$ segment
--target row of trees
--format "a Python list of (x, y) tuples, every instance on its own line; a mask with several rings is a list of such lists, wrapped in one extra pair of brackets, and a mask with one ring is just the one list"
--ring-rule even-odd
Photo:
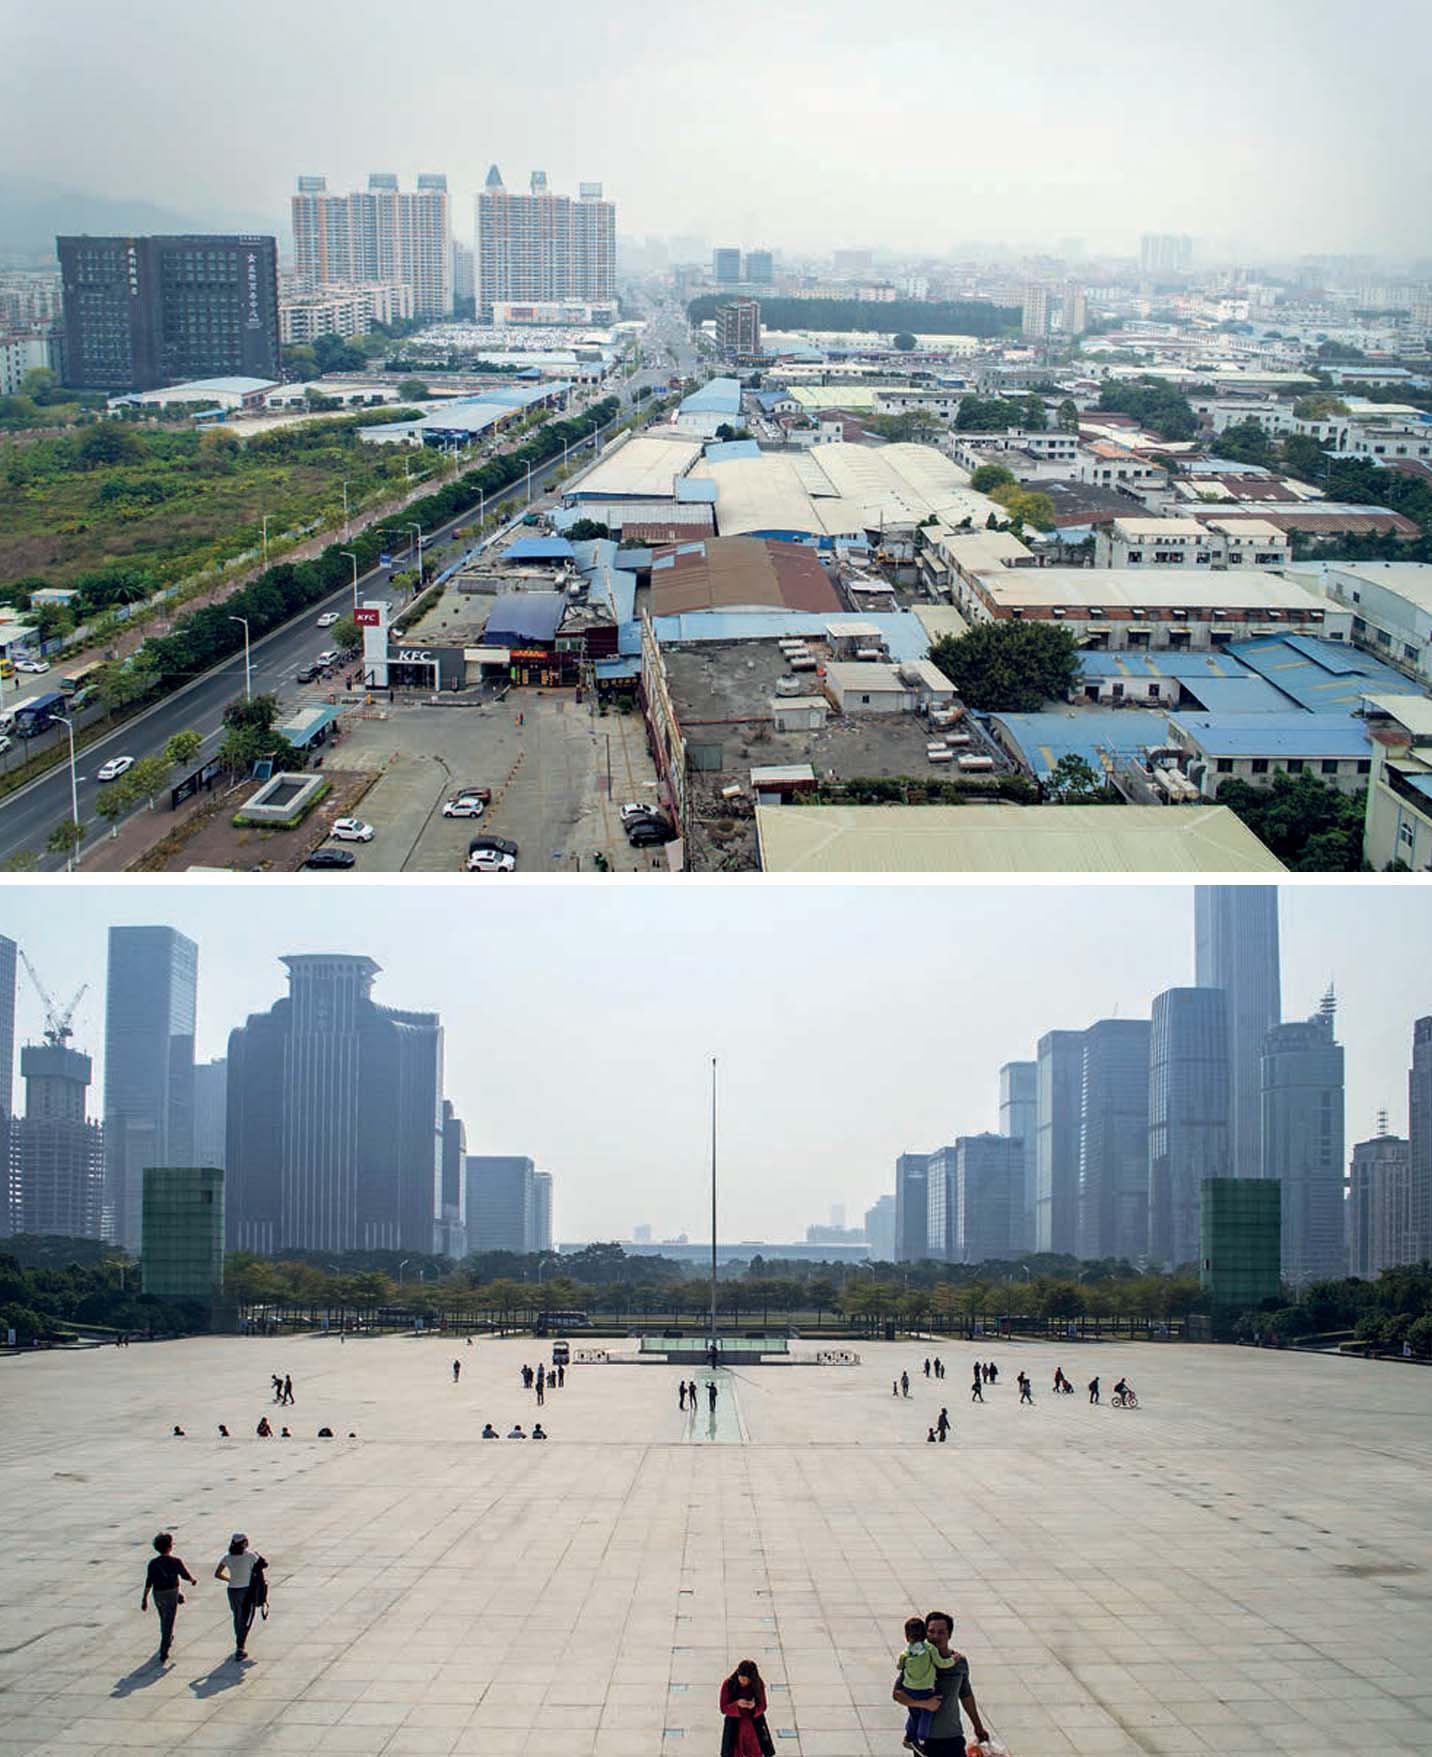
[(1098, 407), (1102, 410), (1133, 415), (1143, 427), (1170, 441), (1191, 440), (1197, 436), (1199, 429), (1198, 417), (1187, 398), (1161, 381), (1150, 377), (1105, 382), (1101, 389)]
[(1421, 1359), (1432, 1355), (1432, 1264), (1425, 1260), (1416, 1265), (1385, 1269), (1374, 1282), (1352, 1277), (1313, 1283), (1288, 1303), (1272, 1310), (1244, 1313), (1238, 1322), (1237, 1333), (1245, 1341), (1256, 1336), (1283, 1343), (1352, 1331), (1354, 1338), (1373, 1347), (1401, 1351), (1405, 1343)]

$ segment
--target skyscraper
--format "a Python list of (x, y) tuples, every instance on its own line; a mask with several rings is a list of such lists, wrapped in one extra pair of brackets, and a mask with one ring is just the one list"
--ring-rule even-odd
[(195, 943), (173, 929), (161, 926), (113, 927), (108, 934), (104, 1119), (107, 1206), (115, 1239), (133, 1251), (140, 1248), (142, 1225), (143, 1175), (146, 1168), (190, 1165), (193, 1159), (194, 1051), (198, 952)]
[(895, 1209), (894, 1262), (918, 1262), (927, 1255), (928, 1220), (928, 1202), (927, 1185), (930, 1154), (904, 1153), (897, 1158), (894, 1195)]
[(1150, 1021), (1107, 1019), (1096, 1022), (1085, 1031), (1081, 1091), (1077, 1233), (1077, 1254), (1084, 1259), (1111, 1257), (1135, 1261), (1146, 1252), (1148, 1235)]
[(309, 954), (284, 957), (290, 994), (230, 1033), (228, 1058), (227, 1221), (229, 1246), (270, 1254), (279, 1249), (432, 1251), (441, 1197), (442, 1028), (437, 1015), (380, 1007), (370, 996), (379, 965), (363, 955)]
[(1005, 1063), (999, 1070), (999, 1115), (1000, 1133), (1007, 1138), (1018, 1139), (1023, 1143), (1023, 1182), (1016, 1240), (1021, 1250), (1033, 1249), (1038, 1157), (1038, 1064), (1034, 1060)]
[(1056, 1029), (1040, 1038), (1037, 1049), (1037, 1153), (1034, 1249), (1039, 1252), (1074, 1255), (1077, 1248), (1079, 1158), (1082, 1093), (1084, 1032)]
[(1296, 1287), (1318, 1279), (1341, 1277), (1345, 1272), (1343, 1224), (1343, 1169), (1345, 1161), (1343, 1049), (1334, 1039), (1335, 1003), (1330, 992), (1316, 1015), (1305, 1022), (1275, 1025), (1266, 1036), (1263, 1058), (1263, 1177), (1281, 1180), (1283, 1276)]
[(748, 251), (745, 258), (745, 282), (750, 285), (772, 285), (774, 277), (772, 252), (766, 250)]
[(142, 237), (61, 237), (56, 240), (64, 288), (65, 382), (73, 387), (114, 391), (149, 390), (188, 379), (237, 375), (277, 381), (281, 374), (276, 239), (232, 234)]
[(895, 1197), (888, 1194), (880, 1197), (865, 1213), (865, 1226), (869, 1257), (872, 1261), (880, 1263), (893, 1262), (895, 1258)]
[(550, 1173), (536, 1170), (533, 1175), (533, 1233), (529, 1248), (534, 1252), (550, 1252), (553, 1248), (552, 1223), (553, 1197), (553, 1179)]
[(1042, 340), (1048, 337), (1050, 330), (1051, 299), (1049, 289), (1042, 284), (1030, 283), (1024, 289), (1022, 299), (1022, 313), (1021, 328), (1023, 337), (1032, 340)]
[(1373, 1281), (1385, 1268), (1404, 1266), (1418, 1261), (1412, 1224), (1410, 1143), (1405, 1139), (1384, 1132), (1353, 1146), (1349, 1177), (1349, 1275)]
[(957, 1148), (952, 1144), (937, 1149), (927, 1157), (926, 1188), (927, 1210), (925, 1244), (920, 1256), (938, 1262), (958, 1261), (958, 1199), (956, 1186)]
[(1236, 1177), (1262, 1176), (1261, 1062), (1266, 1034), (1281, 1018), (1277, 889), (1260, 886), (1199, 886), (1195, 893), (1195, 983), (1198, 988), (1221, 989), (1227, 996), (1231, 1165), (1227, 1173)]
[(6, 936), (0, 934), (0, 1226), (9, 1231), (8, 1198), (8, 1183), (10, 1163), (10, 1127), (12, 1108), (17, 969), (17, 944)]
[(442, 1100), (442, 1156), (440, 1204), (434, 1243), (434, 1251), (459, 1259), (467, 1254), (466, 1169), (466, 1143), (465, 1126), (449, 1099)]
[(955, 1239), (952, 1260), (968, 1265), (1016, 1256), (1022, 1248), (1018, 1239), (1022, 1215), (1024, 1164), (1023, 1142), (993, 1132), (958, 1138), (954, 1146), (955, 1168)]
[(453, 247), (449, 195), (444, 174), (420, 174), (415, 191), (402, 191), (394, 173), (372, 173), (366, 190), (343, 195), (327, 193), (324, 177), (302, 176), (291, 202), (297, 276), (310, 287), (400, 282), (413, 287), (415, 317), (440, 318), (453, 312)]
[(221, 1058), (194, 1065), (194, 1131), (193, 1158), (196, 1166), (223, 1169), (226, 1163), (227, 1103), (227, 1062)]
[(1410, 1214), (1416, 1260), (1432, 1256), (1432, 1014), (1415, 1020), (1413, 1030), (1412, 1060), (1408, 1079), (1409, 1105)]
[(1230, 1172), (1229, 1117), (1229, 1020), (1225, 994), (1217, 989), (1173, 988), (1154, 998), (1150, 1034), (1148, 1252), (1153, 1262), (1169, 1267), (1193, 1263), (1200, 1253), (1200, 1196), (1205, 1180), (1227, 1178)]
[(69, 1047), (56, 1033), (43, 1044), (25, 1046), (21, 1052), (21, 1069), (26, 1087), (25, 1117), (11, 1121), (11, 1223), (15, 1232), (95, 1239), (103, 1236), (104, 1156), (102, 1130), (86, 1116), (86, 1099), (91, 1077), (91, 1058)]
[(616, 221), (614, 204), (604, 198), (601, 183), (580, 183), (578, 200), (551, 193), (544, 172), (532, 172), (527, 195), (507, 190), (494, 163), (476, 200), (476, 307), (479, 320), (491, 321), (493, 302), (573, 300), (588, 302), (610, 301), (615, 297)]
[(735, 286), (741, 284), (741, 253), (739, 249), (728, 247), (718, 247), (712, 251), (712, 275), (718, 286)]
[(525, 1254), (533, 1250), (535, 1197), (533, 1160), (524, 1156), (468, 1156), (466, 1161), (468, 1248), (473, 1254), (500, 1251)]
[(761, 353), (761, 327), (759, 302), (748, 299), (737, 299), (718, 306), (716, 314), (716, 338), (718, 351), (724, 359), (735, 360), (751, 359)]
[(1166, 234), (1144, 234), (1140, 244), (1140, 270), (1145, 276), (1188, 273), (1192, 261), (1192, 239), (1186, 235)]

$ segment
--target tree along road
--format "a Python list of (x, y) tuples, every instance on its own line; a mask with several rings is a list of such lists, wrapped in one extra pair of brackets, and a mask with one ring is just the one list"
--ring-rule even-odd
[[(77, 755), (79, 822), (86, 827), (84, 847), (108, 834), (108, 827), (96, 822), (95, 800), (103, 788), (94, 778), (102, 763), (121, 754), (139, 758), (159, 754), (174, 733), (193, 729), (203, 738), (201, 760), (212, 757), (222, 742), (222, 710), (244, 690), (244, 658), (242, 649), (188, 685), (112, 730)], [(71, 818), (71, 779), (68, 759), (0, 803), (0, 863), (30, 851), (38, 856), (42, 871), (64, 868), (65, 857), (44, 852), (48, 835)], [(331, 643), (329, 631), (316, 628), (316, 616), (328, 610), (345, 613), (352, 608), (352, 584), (313, 604), (285, 624), (251, 644), (252, 693), (293, 694), (296, 673)], [(360, 592), (365, 598), (391, 603), (390, 572), (403, 571), (397, 563), (392, 569), (377, 568), (360, 577)], [(423, 534), (425, 545), (443, 541), (456, 526), (472, 522), (472, 508)], [(488, 502), (488, 511), (525, 499), (526, 479)], [(561, 464), (560, 455), (532, 471), (533, 494)]]

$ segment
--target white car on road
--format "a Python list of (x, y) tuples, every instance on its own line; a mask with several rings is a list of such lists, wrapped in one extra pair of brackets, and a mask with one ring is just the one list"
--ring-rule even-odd
[(315, 663), (324, 667), (332, 666), (339, 661), (340, 655), (337, 650), (327, 649), (319, 653), (316, 657)]
[(358, 818), (346, 817), (335, 821), (330, 834), (333, 839), (341, 841), (368, 842), (374, 838), (375, 831), (372, 825)]
[(109, 760), (103, 764), (97, 772), (96, 778), (98, 782), (104, 783), (116, 780), (132, 767), (135, 759), (127, 754)]
[(320, 615), (315, 623), (318, 628), (326, 628), (335, 626), (339, 619), (338, 612), (327, 612)]
[(443, 804), (442, 813), (443, 817), (460, 818), (482, 818), (486, 808), (484, 801), (474, 796), (460, 796), (448, 800)]
[(516, 872), (516, 861), (513, 856), (490, 849), (478, 849), (469, 854), (466, 868), (470, 872), (498, 872), (503, 873)]
[(15, 671), (30, 674), (43, 674), (48, 672), (50, 668), (48, 662), (40, 659), (24, 658), (17, 658), (14, 662)]

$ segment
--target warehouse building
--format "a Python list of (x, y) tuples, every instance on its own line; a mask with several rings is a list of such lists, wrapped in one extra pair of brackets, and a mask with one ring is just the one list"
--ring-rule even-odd
[(1236, 715), (1174, 714), (1168, 721), (1169, 740), (1185, 754), (1184, 771), (1208, 800), (1216, 798), (1221, 784), (1232, 779), (1254, 786), (1269, 786), (1279, 773), (1295, 777), (1306, 773), (1349, 794), (1367, 787), (1372, 765), (1370, 744), (1365, 724), (1356, 718), (1295, 712)]

